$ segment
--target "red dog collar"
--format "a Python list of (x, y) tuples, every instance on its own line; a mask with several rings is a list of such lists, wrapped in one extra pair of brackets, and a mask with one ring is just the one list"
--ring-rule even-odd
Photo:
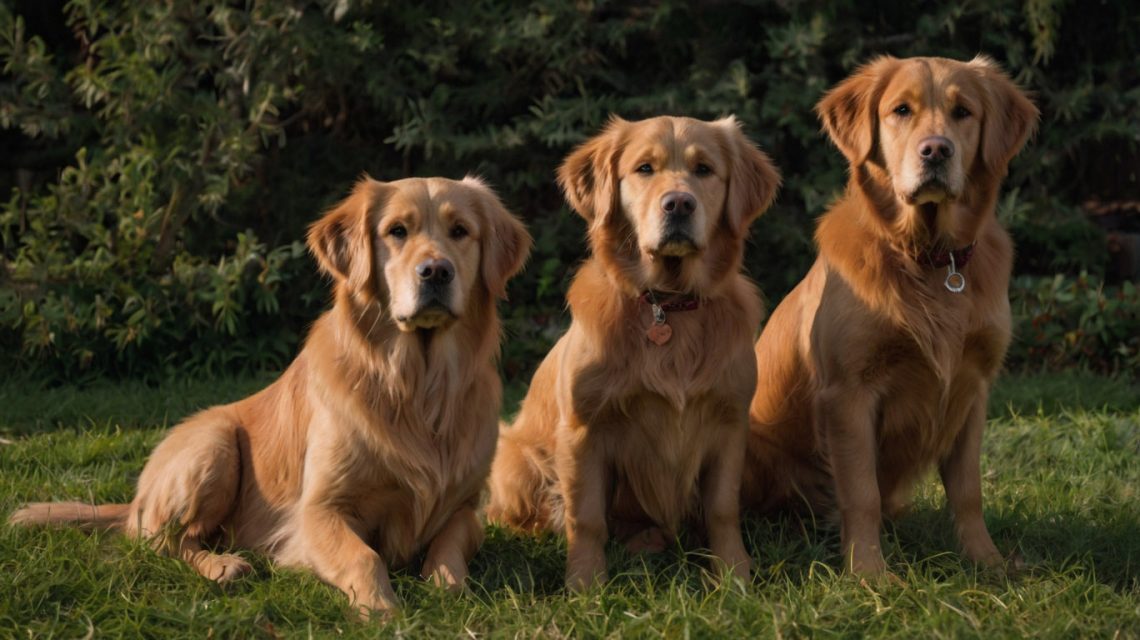
[(927, 250), (922, 253), (920, 257), (922, 263), (928, 266), (937, 268), (951, 265), (951, 259), (958, 269), (963, 268), (971, 258), (977, 243), (971, 243), (965, 247), (954, 250), (941, 250), (937, 251)]
[(667, 312), (684, 311), (691, 311), (699, 308), (700, 302), (699, 298), (690, 296), (686, 297), (679, 297), (667, 302), (659, 302), (664, 296), (655, 294), (655, 292), (647, 290), (639, 298), (640, 302), (659, 307), (663, 311)]

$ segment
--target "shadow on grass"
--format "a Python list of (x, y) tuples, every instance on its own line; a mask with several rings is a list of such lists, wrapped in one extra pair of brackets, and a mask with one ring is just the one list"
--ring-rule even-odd
[(564, 538), (549, 534), (537, 536), (523, 535), (497, 526), (487, 525), (486, 538), (470, 565), (471, 573), (480, 590), (490, 593), (508, 590), (518, 593), (531, 593), (542, 596), (559, 594), (563, 587), (564, 564), (566, 551)]
[[(1074, 510), (1037, 513), (1013, 512), (987, 516), (987, 525), (1003, 554), (1015, 552), (1026, 562), (1023, 569), (1008, 575), (977, 568), (959, 555), (949, 513), (937, 508), (922, 508), (884, 526), (883, 542), (890, 569), (901, 576), (916, 575), (924, 580), (951, 581), (960, 578), (998, 584), (1070, 572), (1081, 573), (1123, 595), (1140, 589), (1140, 521), (1136, 514), (1120, 512), (1098, 521)], [(841, 573), (839, 527), (798, 514), (782, 513), (766, 517), (748, 516), (743, 524), (745, 542), (754, 563), (754, 580), (758, 585), (783, 583), (795, 587), (817, 579), (819, 571)], [(485, 597), (493, 598), (509, 592), (545, 598), (563, 595), (565, 541), (559, 536), (530, 537), (491, 527), (486, 541), (471, 564), (473, 584)], [(680, 543), (656, 554), (631, 554), (612, 540), (607, 547), (611, 588), (633, 586), (638, 589), (681, 585), (697, 593), (711, 590), (708, 551)]]
[[(1007, 577), (1015, 582), (1023, 578), (1072, 571), (1085, 573), (1093, 580), (1123, 594), (1140, 590), (1140, 518), (1136, 512), (1125, 510), (1092, 514), (1074, 509), (1059, 509), (1038, 512), (1010, 511), (986, 516), (987, 526), (998, 548), (1006, 557), (1015, 552), (1024, 562), (1024, 567)], [(814, 522), (800, 515), (786, 513), (768, 517), (749, 517), (744, 524), (746, 540), (759, 571), (784, 575), (794, 583), (805, 581), (818, 562), (837, 570), (841, 569), (839, 527), (826, 522)], [(987, 574), (960, 556), (950, 514), (945, 509), (922, 507), (884, 525), (884, 550), (892, 571), (912, 570), (921, 575), (944, 581), (963, 574)], [(990, 571), (988, 579), (1006, 579)]]
[(137, 381), (99, 381), (86, 385), (52, 386), (32, 380), (16, 380), (0, 385), (0, 434), (11, 436), (27, 435), (108, 422), (126, 429), (170, 427), (195, 412), (213, 405), (235, 401), (261, 389), (273, 380), (273, 376), (229, 379), (192, 379), (167, 382), (156, 386)]
[[(1140, 517), (1135, 510), (1121, 509), (1109, 513), (1070, 509), (1056, 509), (1047, 511), (1030, 513), (1013, 511), (987, 517), (987, 523), (996, 543), (1004, 553), (1014, 548), (1025, 561), (1025, 574), (1030, 575), (1071, 571), (1088, 572), (1091, 579), (1122, 593), (1140, 589)], [(908, 526), (920, 528), (925, 525), (920, 521)], [(949, 517), (934, 513), (944, 523)]]

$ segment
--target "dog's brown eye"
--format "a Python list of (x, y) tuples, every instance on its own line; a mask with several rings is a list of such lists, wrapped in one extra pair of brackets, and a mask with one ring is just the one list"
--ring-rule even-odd
[(909, 116), (912, 112), (908, 104), (904, 103), (897, 106), (893, 111), (896, 115), (903, 117)]
[(450, 230), (449, 234), (452, 239), (460, 239), (468, 236), (469, 234), (467, 228), (459, 224), (455, 224)]
[(700, 163), (695, 167), (694, 172), (697, 176), (707, 176), (712, 174), (712, 169), (706, 164)]
[(390, 227), (388, 231), (388, 235), (398, 239), (403, 239), (407, 237), (407, 230), (403, 225), (397, 224)]
[(955, 107), (951, 112), (951, 115), (953, 118), (958, 120), (966, 118), (973, 114), (966, 108), (960, 105)]
[(648, 175), (653, 173), (653, 167), (649, 163), (645, 163), (637, 167), (636, 172), (641, 174)]

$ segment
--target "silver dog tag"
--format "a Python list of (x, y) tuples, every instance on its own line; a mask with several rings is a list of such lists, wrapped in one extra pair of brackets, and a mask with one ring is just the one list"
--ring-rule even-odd
[(944, 282), (944, 286), (950, 291), (956, 293), (961, 293), (966, 287), (966, 280), (963, 274), (957, 271), (953, 252), (949, 252), (950, 260), (950, 264), (948, 268), (948, 274)]

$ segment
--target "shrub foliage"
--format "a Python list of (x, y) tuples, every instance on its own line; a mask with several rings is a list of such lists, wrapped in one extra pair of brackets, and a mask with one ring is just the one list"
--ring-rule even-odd
[(993, 55), (1034, 94), (1044, 114), (1040, 134), (1015, 162), (1000, 211), (1022, 246), (1021, 271), (1102, 273), (1102, 240), (1076, 209), (1086, 198), (1138, 198), (1137, 177), (1115, 168), (1136, 160), (1140, 128), (1140, 74), (1135, 63), (1140, 15), (1121, 2), (1088, 7), (1058, 0), (963, 3), (864, 2), (792, 3), (772, 0), (747, 3), (623, 2), (437, 3), (338, 0), (237, 3), (183, 1), (122, 3), (106, 0), (26, 1), (0, 5), (0, 168), (0, 320), (0, 358), (5, 366), (38, 366), (52, 375), (73, 377), (91, 371), (147, 376), (281, 366), (327, 297), (298, 241), (307, 225), (364, 171), (380, 179), (475, 172), (497, 185), (507, 204), (526, 219), (538, 240), (529, 270), (511, 286), (505, 366), (508, 375), (527, 373), (566, 321), (562, 311), (565, 279), (582, 256), (583, 225), (564, 206), (551, 177), (562, 156), (615, 112), (631, 119), (668, 113), (710, 118), (734, 112), (781, 167), (786, 179), (778, 205), (755, 226), (747, 266), (774, 302), (787, 291), (811, 261), (811, 224), (844, 182), (843, 160), (821, 135), (812, 108), (824, 90), (872, 55)]
[(1140, 290), (1130, 281), (1118, 287), (1105, 287), (1101, 282), (1084, 272), (1072, 279), (1061, 274), (1052, 277), (1022, 276), (1014, 281), (1011, 292), (1015, 322), (1015, 336), (1010, 355), (1013, 364), (1034, 367), (1060, 368), (1075, 365), (1109, 373), (1140, 372)]

